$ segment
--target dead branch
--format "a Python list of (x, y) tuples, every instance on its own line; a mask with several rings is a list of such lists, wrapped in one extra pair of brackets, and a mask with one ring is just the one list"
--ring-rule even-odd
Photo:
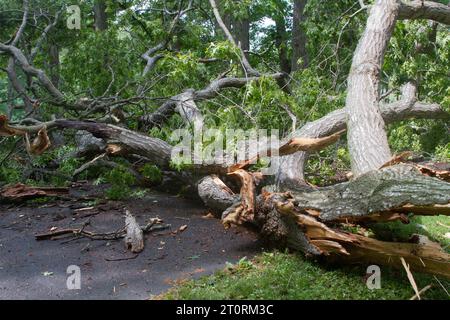
[[(239, 78), (229, 77), (217, 79), (210, 83), (206, 88), (196, 91), (189, 89), (182, 93), (171, 97), (159, 107), (156, 111), (151, 114), (142, 116), (139, 120), (141, 127), (150, 128), (157, 126), (160, 126), (164, 123), (175, 113), (177, 106), (185, 104), (185, 101), (192, 101), (194, 102), (214, 98), (219, 94), (221, 90), (228, 88), (239, 88), (243, 87), (249, 83), (261, 79), (261, 77), (255, 76), (256, 77)], [(267, 76), (276, 79), (283, 77), (284, 75), (280, 73), (276, 73)], [(186, 100), (187, 96), (191, 97)]]
[[(123, 238), (127, 235), (127, 231), (126, 226), (118, 230), (113, 232), (103, 233), (98, 233), (90, 231), (85, 230), (85, 226), (79, 228), (67, 228), (48, 232), (35, 235), (35, 239), (38, 241), (42, 240), (57, 239), (63, 236), (67, 236), (84, 237), (93, 240), (118, 240)], [(165, 229), (170, 228), (170, 225), (162, 224), (162, 220), (158, 218), (152, 218), (145, 226), (139, 227), (143, 233), (148, 233)]]
[(144, 244), (143, 231), (135, 219), (127, 209), (126, 213), (125, 222), (126, 235), (124, 240), (127, 249), (134, 253), (140, 253), (144, 248)]
[(36, 187), (28, 186), (19, 183), (15, 185), (3, 187), (0, 191), (0, 199), (13, 202), (16, 201), (24, 201), (36, 198), (43, 197), (56, 197), (67, 196), (69, 192), (68, 188), (41, 187)]

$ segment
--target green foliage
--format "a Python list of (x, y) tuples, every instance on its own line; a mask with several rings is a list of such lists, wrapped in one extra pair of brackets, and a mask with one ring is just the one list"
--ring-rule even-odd
[[(57, 44), (60, 58), (59, 75), (59, 88), (70, 101), (86, 98), (116, 96), (120, 99), (129, 99), (136, 96), (139, 87), (145, 86), (145, 99), (139, 102), (132, 101), (118, 107), (126, 113), (125, 123), (131, 130), (138, 130), (138, 117), (154, 111), (168, 98), (189, 88), (198, 89), (204, 88), (221, 74), (232, 77), (246, 77), (242, 70), (240, 53), (211, 21), (212, 12), (208, 5), (192, 10), (180, 19), (166, 49), (158, 52), (164, 56), (146, 76), (141, 76), (145, 63), (140, 55), (167, 38), (172, 18), (161, 13), (160, 8), (176, 12), (179, 8), (179, 1), (156, 0), (146, 3), (137, 0), (121, 1), (107, 0), (108, 29), (102, 32), (94, 31), (92, 1), (80, 1), (82, 20), (81, 30), (68, 30), (65, 24), (66, 13), (44, 42), (33, 63), (50, 75), (54, 71), (48, 60), (50, 45)], [(205, 118), (205, 127), (218, 129), (222, 132), (229, 128), (248, 129), (257, 128), (278, 129), (282, 136), (292, 132), (292, 119), (285, 110), (290, 108), (297, 118), (296, 129), (345, 105), (347, 78), (354, 51), (367, 19), (367, 10), (359, 10), (359, 3), (353, 0), (329, 1), (325, 7), (322, 0), (308, 0), (305, 10), (305, 20), (300, 27), (306, 32), (309, 66), (290, 75), (289, 84), (292, 95), (286, 94), (273, 79), (266, 77), (240, 88), (223, 90), (214, 99), (196, 102)], [(422, 101), (440, 104), (445, 110), (450, 111), (450, 35), (447, 28), (438, 26), (434, 43), (427, 49), (431, 28), (426, 21), (405, 21), (398, 21), (384, 61), (381, 83), (382, 92), (398, 88), (410, 79), (419, 80), (419, 97)], [(250, 35), (252, 47), (248, 56), (252, 66), (265, 75), (280, 70), (280, 47), (285, 49), (289, 61), (292, 55), (291, 41), (292, 23), (292, 0), (225, 0), (219, 2), (219, 9), (225, 21), (249, 19), (251, 23)], [(393, 152), (411, 150), (431, 158), (445, 161), (449, 159), (448, 121), (413, 120), (389, 125), (388, 136)], [(307, 176), (315, 184), (327, 184), (335, 174), (349, 169), (348, 153), (344, 145), (328, 148), (311, 157), (307, 169)], [(17, 29), (21, 18), (21, 2), (5, 0), (0, 3), (0, 41), (7, 42)], [(50, 105), (48, 94), (37, 84), (32, 87), (42, 99), (39, 114), (43, 121), (54, 115), (74, 119), (80, 115), (68, 109)], [(172, 116), (161, 128), (152, 128), (147, 135), (172, 143), (170, 136), (174, 130), (185, 126), (180, 116)], [(36, 42), (49, 20), (42, 15), (26, 28), (23, 40), (28, 51)], [(74, 4), (67, 0), (38, 0), (31, 2), (32, 8), (47, 11), (50, 18), (61, 6)], [(0, 178), (6, 181), (20, 181), (22, 164), (10, 161), (1, 168)], [(53, 158), (66, 159), (55, 149), (33, 159), (29, 165), (43, 168), (52, 165)], [(8, 113), (8, 84), (6, 72), (0, 74), (0, 113)], [(69, 159), (61, 161), (57, 172), (69, 176), (82, 162)], [(32, 179), (63, 185), (64, 178), (43, 176)], [(104, 174), (97, 168), (82, 174), (82, 178), (95, 179)], [(25, 116), (25, 111), (19, 108), (12, 113), (12, 120), (19, 120)], [(391, 103), (401, 97), (398, 89), (383, 100)], [(171, 165), (178, 170), (186, 169), (189, 165), (175, 159)], [(21, 70), (17, 68), (19, 80), (26, 85), (27, 79)], [(201, 58), (217, 58), (215, 63), (200, 63)], [(0, 54), (0, 64), (6, 67), (7, 57)], [(98, 120), (104, 114), (94, 113), (87, 116)], [(8, 152), (8, 146), (4, 143), (0, 148), (0, 153)], [(12, 100), (17, 105), (23, 104), (19, 96)], [(278, 33), (280, 27), (285, 27), (285, 34)], [(266, 164), (260, 163), (254, 168), (260, 168)], [(420, 46), (428, 50), (416, 51)], [(212, 141), (203, 141), (205, 146)]]
[(140, 169), (141, 174), (147, 179), (151, 182), (157, 184), (161, 182), (163, 177), (161, 170), (156, 166), (148, 163), (143, 166)]
[(450, 239), (445, 236), (448, 232), (449, 217), (443, 216), (433, 216), (427, 217), (416, 216), (410, 218), (410, 224), (404, 224), (398, 221), (387, 223), (378, 223), (371, 226), (371, 230), (373, 231), (377, 238), (387, 241), (398, 241), (403, 242), (407, 241), (415, 234), (421, 234), (426, 236), (433, 241), (440, 242), (443, 248), (449, 252), (450, 252)]
[(0, 168), (0, 183), (11, 184), (13, 184), (21, 181), (21, 170), (20, 166), (12, 164), (9, 165), (2, 165)]
[(108, 199), (114, 200), (121, 200), (126, 199), (132, 195), (132, 190), (130, 186), (134, 185), (136, 181), (135, 176), (128, 170), (124, 166), (119, 166), (109, 171), (105, 176), (105, 181), (112, 185), (105, 192)]

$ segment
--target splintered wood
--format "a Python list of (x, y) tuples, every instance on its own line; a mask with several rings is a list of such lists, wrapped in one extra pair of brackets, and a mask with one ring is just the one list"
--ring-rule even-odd
[(290, 140), (279, 149), (279, 154), (284, 156), (289, 155), (295, 153), (299, 151), (305, 151), (309, 152), (318, 151), (338, 141), (341, 136), (346, 130), (344, 129), (333, 134), (322, 138), (294, 138)]
[(246, 221), (250, 222), (254, 220), (256, 197), (255, 185), (253, 175), (245, 170), (240, 169), (229, 174), (231, 176), (237, 177), (241, 184), (241, 188), (240, 192), (241, 200), (240, 204), (237, 204), (231, 207), (224, 214), (223, 223), (227, 228), (232, 224), (241, 224)]
[(0, 199), (7, 201), (23, 201), (43, 197), (53, 197), (68, 196), (69, 192), (68, 188), (39, 187), (28, 186), (20, 183), (15, 185), (7, 186), (0, 190)]
[(30, 143), (29, 134), (25, 132), (26, 146), (27, 152), (31, 155), (40, 155), (44, 153), (51, 145), (51, 143), (47, 133), (47, 129), (44, 125), (38, 132), (36, 136), (33, 141), (33, 142)]
[[(242, 185), (241, 192), (241, 199), (223, 213), (223, 224), (241, 224), (245, 222), (252, 222), (263, 230), (265, 235), (285, 243), (295, 249), (325, 256), (331, 261), (347, 263), (372, 263), (402, 268), (400, 257), (404, 259), (412, 271), (430, 273), (450, 278), (450, 255), (443, 250), (438, 243), (434, 243), (424, 236), (414, 236), (407, 242), (385, 242), (365, 235), (348, 232), (345, 228), (347, 224), (400, 220), (404, 223), (409, 223), (408, 215), (412, 213), (419, 215), (450, 215), (450, 187), (447, 182), (426, 175), (413, 164), (401, 164), (388, 167), (362, 175), (352, 181), (326, 188), (275, 193), (263, 190), (262, 197), (253, 198), (253, 189), (248, 186), (252, 183), (251, 175), (243, 170), (237, 171), (234, 175), (240, 179)], [(255, 210), (251, 216), (244, 210), (250, 207)]]
[[(332, 134), (332, 135), (320, 138), (293, 138), (288, 141), (281, 146), (278, 150), (278, 156), (286, 156), (295, 153), (299, 151), (303, 151), (312, 152), (321, 150), (334, 143), (338, 141), (341, 136), (346, 130), (345, 129)], [(231, 173), (238, 170), (247, 168), (250, 164), (254, 164), (260, 157), (262, 153), (265, 156), (272, 156), (273, 152), (269, 147), (268, 149), (261, 153), (251, 158), (231, 166), (227, 170)]]
[(359, 263), (364, 262), (375, 263), (397, 267), (401, 267), (399, 257), (403, 257), (414, 271), (431, 273), (450, 278), (450, 255), (443, 250), (438, 243), (434, 243), (424, 236), (413, 237), (410, 242), (405, 243), (380, 241), (373, 238), (351, 233), (330, 227), (321, 222), (317, 221), (315, 217), (296, 212), (294, 207), (288, 203), (276, 203), (276, 207), (279, 212), (294, 219), (301, 230), (305, 233), (311, 244), (315, 246), (324, 256), (328, 256), (332, 260), (348, 263)]
[(8, 122), (8, 118), (5, 115), (1, 114), (0, 115), (0, 136), (7, 136), (24, 135), (25, 133), (25, 131), (14, 128), (9, 126)]
[(125, 221), (126, 235), (124, 240), (126, 247), (134, 253), (140, 253), (144, 248), (144, 240), (143, 231), (135, 219), (127, 209), (126, 214)]

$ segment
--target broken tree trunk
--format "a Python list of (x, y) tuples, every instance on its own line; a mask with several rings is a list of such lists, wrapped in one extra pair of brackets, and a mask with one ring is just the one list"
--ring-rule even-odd
[[(409, 212), (418, 215), (450, 215), (450, 183), (425, 175), (414, 165), (401, 164), (369, 172), (351, 181), (326, 188), (293, 190), (285, 193), (275, 193), (265, 190), (256, 199), (253, 219), (246, 213), (244, 196), (237, 198), (230, 195), (226, 200), (233, 203), (222, 215), (224, 225), (250, 223), (257, 228), (262, 235), (271, 241), (311, 255), (326, 257), (331, 260), (352, 263), (366, 262), (401, 267), (400, 256), (410, 264), (412, 270), (436, 274), (450, 278), (450, 256), (441, 249), (439, 245), (420, 237), (413, 238), (414, 242), (386, 242), (345, 231), (345, 224), (352, 223), (386, 222), (399, 219), (407, 224)], [(220, 183), (210, 185), (209, 201), (220, 198), (211, 195), (219, 193)]]
[(127, 249), (131, 250), (131, 252), (136, 253), (141, 252), (144, 248), (144, 242), (143, 231), (132, 214), (127, 210), (126, 213), (125, 221), (126, 235), (124, 240)]

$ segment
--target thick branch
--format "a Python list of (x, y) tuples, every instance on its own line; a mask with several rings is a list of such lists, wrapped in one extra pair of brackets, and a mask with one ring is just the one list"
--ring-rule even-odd
[[(193, 0), (190, 0), (188, 5), (186, 9), (182, 10), (180, 9), (173, 19), (170, 25), (168, 35), (167, 33), (166, 39), (155, 46), (146, 51), (142, 56), (143, 59), (146, 60), (146, 65), (143, 71), (142, 76), (146, 76), (155, 66), (158, 61), (165, 55), (161, 54), (156, 54), (157, 52), (165, 49), (169, 43), (172, 38), (176, 27), (181, 17), (191, 10), (192, 10), (192, 6)], [(138, 93), (141, 93), (142, 88), (140, 88)], [(181, 0), (180, 3), (181, 5)]]
[[(166, 121), (173, 115), (177, 106), (185, 101), (187, 93), (192, 93), (192, 101), (211, 99), (217, 96), (221, 90), (228, 88), (240, 88), (246, 85), (252, 81), (256, 81), (262, 78), (260, 77), (236, 78), (227, 77), (215, 80), (205, 88), (197, 91), (192, 91), (192, 89), (188, 89), (183, 93), (173, 96), (164, 103), (152, 114), (143, 116), (139, 119), (142, 126), (149, 128), (162, 125)], [(284, 75), (280, 73), (276, 73), (268, 76), (276, 79), (281, 79)]]
[(47, 25), (39, 38), (36, 43), (30, 54), (29, 60), (31, 63), (34, 59), (38, 51), (41, 47), (44, 40), (52, 29), (56, 26), (59, 20), (62, 11), (58, 11), (56, 14), (53, 22)]
[(8, 53), (15, 58), (16, 61), (27, 75), (33, 76), (37, 78), (42, 86), (47, 90), (52, 97), (56, 99), (57, 102), (63, 102), (65, 99), (63, 94), (55, 87), (51, 81), (47, 76), (43, 70), (36, 68), (29, 64), (29, 63), (23, 52), (16, 47), (11, 45), (6, 45), (0, 42), (0, 50)]
[(416, 0), (412, 1), (399, 1), (400, 5), (398, 19), (427, 19), (431, 20), (448, 25), (450, 25), (450, 6), (446, 5), (437, 2), (431, 1)]
[[(408, 84), (407, 89), (403, 89), (404, 95), (400, 101), (394, 103), (381, 106), (381, 114), (386, 124), (391, 123), (412, 118), (449, 119), (450, 115), (446, 112), (437, 104), (429, 104), (415, 101), (415, 98), (411, 100), (410, 95), (412, 87)], [(294, 133), (292, 137), (305, 137), (316, 138), (328, 136), (346, 128), (347, 112), (345, 108), (331, 112), (331, 113), (315, 121), (308, 123)], [(283, 188), (288, 188), (291, 186), (298, 186), (303, 184), (304, 176), (304, 166), (308, 155), (307, 152), (298, 152), (294, 154), (287, 156), (281, 158), (281, 163), (279, 172), (277, 176), (278, 185)]]

